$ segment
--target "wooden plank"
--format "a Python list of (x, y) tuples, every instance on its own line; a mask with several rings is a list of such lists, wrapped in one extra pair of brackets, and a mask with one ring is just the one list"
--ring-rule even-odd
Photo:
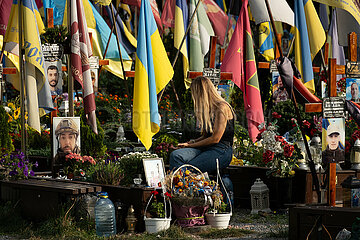
[(16, 68), (5, 67), (4, 69), (3, 67), (3, 74), (16, 74)]
[[(104, 65), (109, 65), (109, 60), (107, 59), (100, 59), (99, 61), (99, 65), (103, 66)], [(62, 66), (62, 71), (65, 72), (67, 71), (67, 67), (66, 66)]]
[(209, 59), (209, 68), (215, 68), (216, 48), (217, 37), (215, 36), (211, 36), (210, 50)]
[[(220, 76), (220, 79), (223, 80), (231, 80), (233, 75), (232, 73), (228, 72), (222, 72)], [(201, 72), (188, 72), (188, 78), (194, 79), (195, 78), (199, 76), (202, 76), (203, 73)]]
[(348, 43), (349, 49), (348, 47), (349, 55), (349, 61), (357, 62), (357, 34), (354, 32), (352, 32), (349, 34)]
[(336, 78), (336, 59), (331, 58), (329, 64), (329, 76), (330, 84), (328, 84), (328, 85), (330, 89), (330, 97), (336, 97), (337, 95)]
[(54, 23), (53, 12), (53, 8), (48, 8), (46, 9), (47, 13), (47, 27), (50, 28), (54, 28)]
[(28, 189), (46, 191), (48, 191), (62, 193), (72, 195), (76, 195), (78, 194), (78, 190), (60, 188), (56, 188), (48, 186), (41, 186), (34, 184), (26, 184), (19, 182), (13, 181), (15, 182), (3, 182), (2, 184), (11, 186), (15, 188)]
[(270, 63), (268, 62), (259, 62), (258, 64), (258, 68), (264, 68), (269, 69), (270, 67)]
[(305, 112), (322, 112), (322, 103), (306, 103), (305, 106)]
[(329, 177), (328, 196), (328, 205), (331, 206), (335, 206), (336, 198), (336, 164), (335, 162), (331, 162), (330, 164), (329, 162)]
[(335, 66), (336, 70), (335, 68), (336, 72), (337, 75), (344, 74), (345, 74), (345, 65), (337, 65)]
[[(61, 179), (48, 178), (45, 180), (49, 181), (60, 182), (74, 184), (78, 186), (81, 186), (82, 188), (86, 188), (86, 192), (89, 193), (101, 191), (102, 189), (100, 184), (93, 183), (87, 182), (77, 181)], [(34, 179), (42, 180), (45, 178), (35, 177), (31, 177), (29, 178)]]
[(125, 71), (125, 75), (127, 78), (131, 77), (135, 77), (135, 71)]

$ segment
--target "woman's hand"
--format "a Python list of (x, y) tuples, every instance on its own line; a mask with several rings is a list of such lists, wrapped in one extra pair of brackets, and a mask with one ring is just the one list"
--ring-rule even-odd
[(178, 147), (183, 148), (189, 147), (189, 143), (187, 142), (185, 143), (180, 143), (179, 142)]

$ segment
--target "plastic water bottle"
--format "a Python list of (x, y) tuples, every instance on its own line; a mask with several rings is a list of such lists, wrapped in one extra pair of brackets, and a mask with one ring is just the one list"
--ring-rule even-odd
[[(234, 208), (234, 199), (233, 188), (233, 184), (231, 180), (227, 174), (225, 174), (222, 178), (223, 184), (224, 182), (225, 187), (230, 199), (231, 203), (231, 204)], [(223, 193), (224, 199), (224, 200), (227, 204), (229, 201), (229, 199), (227, 199), (225, 192), (223, 189), (221, 189)]]
[(103, 192), (99, 193), (99, 197), (100, 197), (96, 203), (95, 208), (95, 216), (96, 230), (96, 234), (99, 236), (103, 236), (107, 237), (116, 234), (116, 225), (115, 212), (115, 208), (112, 202), (108, 197), (108, 196), (107, 192)]

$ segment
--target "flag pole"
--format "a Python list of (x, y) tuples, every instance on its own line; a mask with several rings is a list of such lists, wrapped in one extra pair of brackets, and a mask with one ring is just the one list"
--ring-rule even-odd
[[(179, 56), (180, 50), (185, 41), (187, 35), (189, 31), (193, 21), (196, 13), (199, 7), (200, 3), (203, 0), (198, 0), (198, 2), (193, 13), (191, 17), (185, 33), (183, 37), (179, 47), (177, 50), (175, 57), (173, 61), (172, 65), (173, 69), (175, 65)], [(180, 102), (177, 93), (176, 95), (175, 87), (173, 81), (173, 79), (170, 80), (174, 91), (175, 91), (176, 98), (178, 103), (180, 105)], [(165, 90), (166, 85), (161, 92), (158, 98), (158, 105), (160, 101)], [(181, 109), (181, 108), (179, 105), (180, 111)]]
[(18, 17), (19, 25), (18, 23), (19, 37), (19, 65), (20, 85), (20, 99), (21, 119), (21, 150), (26, 156), (26, 138), (25, 119), (25, 85), (24, 72), (23, 59), (22, 44), (22, 40), (23, 36), (22, 31), (23, 26), (22, 25), (22, 0), (18, 0)]
[(125, 82), (125, 86), (128, 97), (128, 103), (130, 107), (131, 105), (130, 94), (127, 81), (126, 75), (124, 67), (123, 60), (121, 52), (119, 37), (118, 32), (116, 26), (116, 21), (113, 9), (113, 5), (111, 4), (110, 3), (111, 15), (112, 13), (113, 25), (115, 30), (116, 40), (117, 38), (117, 43), (120, 59), (122, 69), (123, 73), (124, 80)]
[(230, 0), (229, 9), (228, 7), (227, 12), (228, 20), (227, 25), (224, 38), (223, 47), (224, 49), (226, 45), (226, 43), (227, 37), (229, 29), (231, 17), (230, 19), (230, 9), (232, 9), (233, 5), (233, 0)]
[[(317, 193), (319, 204), (321, 201), (321, 194), (318, 176), (317, 175), (316, 173), (314, 161), (312, 159), (311, 153), (306, 139), (305, 132), (302, 125), (301, 124), (302, 121), (298, 107), (297, 101), (294, 92), (293, 88), (291, 89), (292, 99), (295, 107), (295, 111), (297, 116), (297, 120), (299, 124), (300, 128), (300, 132), (301, 132), (305, 147), (307, 155), (309, 160), (308, 161), (312, 175), (313, 182), (313, 186), (314, 186)], [(275, 36), (277, 36), (277, 32), (275, 27), (275, 23), (271, 12), (268, 0), (265, 0), (266, 5), (267, 9), (271, 22), (274, 32)], [(275, 38), (278, 45), (279, 50), (281, 58), (283, 58), (283, 54), (280, 42), (278, 38)]]
[[(72, 52), (70, 52), (70, 57), (68, 54), (68, 92), (69, 110), (69, 116), (72, 117), (74, 116), (74, 82), (71, 69), (71, 58)], [(69, 28), (71, 33), (71, 19), (71, 1), (73, 0), (67, 0), (68, 14), (68, 30)]]

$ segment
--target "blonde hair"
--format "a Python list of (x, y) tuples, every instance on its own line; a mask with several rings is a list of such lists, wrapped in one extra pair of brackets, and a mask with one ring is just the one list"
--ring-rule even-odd
[(192, 98), (194, 103), (194, 107), (195, 115), (200, 125), (201, 132), (206, 132), (211, 133), (213, 132), (212, 125), (212, 121), (215, 117), (216, 110), (220, 110), (223, 115), (227, 118), (227, 114), (220, 107), (221, 104), (226, 104), (232, 112), (234, 118), (235, 116), (233, 109), (220, 95), (217, 91), (213, 84), (207, 77), (200, 76), (192, 80), (190, 87)]

